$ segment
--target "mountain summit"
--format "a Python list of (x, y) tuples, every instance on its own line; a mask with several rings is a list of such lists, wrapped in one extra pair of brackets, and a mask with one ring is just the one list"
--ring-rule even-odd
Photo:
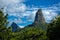
[(45, 20), (41, 9), (39, 9), (36, 14), (35, 19), (33, 24), (27, 26), (30, 27), (32, 26), (33, 27), (38, 27), (43, 25), (44, 23), (45, 25)]

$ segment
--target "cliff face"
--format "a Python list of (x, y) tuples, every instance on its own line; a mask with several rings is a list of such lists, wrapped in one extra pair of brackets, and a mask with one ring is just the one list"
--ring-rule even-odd
[(32, 27), (38, 27), (43, 25), (44, 23), (45, 25), (45, 20), (43, 16), (42, 11), (43, 10), (39, 9), (36, 14), (35, 19), (33, 24), (27, 26)]

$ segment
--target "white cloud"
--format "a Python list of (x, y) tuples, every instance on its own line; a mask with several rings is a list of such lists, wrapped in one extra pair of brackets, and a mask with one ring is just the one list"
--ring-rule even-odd
[(24, 28), (24, 26), (19, 25), (20, 28)]
[(47, 23), (49, 19), (50, 21), (55, 17), (57, 16), (57, 12), (53, 11), (50, 11), (53, 9), (49, 10), (43, 10), (43, 13), (46, 21)]
[(19, 3), (14, 3), (16, 4), (11, 4), (7, 6), (6, 11), (15, 13), (20, 12), (24, 12), (26, 9), (26, 5), (22, 3), (21, 4)]
[(46, 8), (42, 8), (43, 12), (46, 22), (50, 22), (52, 19), (58, 15), (58, 12), (56, 11), (60, 11), (60, 2), (56, 4), (54, 4), (51, 6)]
[(0, 0), (0, 8), (3, 7), (7, 6), (8, 5), (20, 2), (23, 2), (25, 0)]
[(25, 16), (30, 16), (31, 14), (25, 12), (25, 14), (24, 12), (22, 16), (24, 17)]

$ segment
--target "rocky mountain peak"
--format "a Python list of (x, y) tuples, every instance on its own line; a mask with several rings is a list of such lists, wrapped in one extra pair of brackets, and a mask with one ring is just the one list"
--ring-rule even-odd
[(36, 11), (35, 19), (33, 23), (33, 24), (27, 26), (29, 26), (32, 27), (30, 26), (36, 27), (37, 26), (38, 27), (45, 23), (45, 20), (41, 9), (38, 9), (37, 13)]

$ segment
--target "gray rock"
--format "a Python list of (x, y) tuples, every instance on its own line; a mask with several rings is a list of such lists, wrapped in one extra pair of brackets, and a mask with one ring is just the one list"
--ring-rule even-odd
[(26, 27), (37, 27), (41, 26), (45, 24), (45, 20), (41, 9), (39, 9), (36, 14), (35, 19), (35, 21), (31, 24)]

